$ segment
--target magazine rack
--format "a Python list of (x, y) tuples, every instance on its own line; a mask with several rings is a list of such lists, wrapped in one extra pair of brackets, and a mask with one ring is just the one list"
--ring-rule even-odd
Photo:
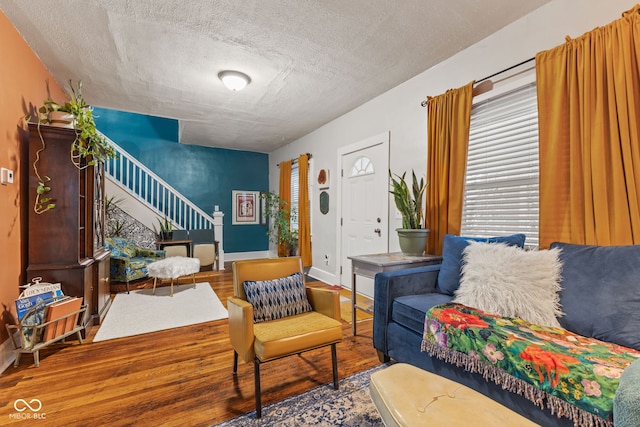
[[(21, 355), (24, 353), (29, 353), (33, 354), (35, 367), (39, 367), (39, 350), (59, 341), (64, 341), (70, 335), (76, 334), (80, 344), (83, 343), (81, 332), (85, 328), (82, 321), (79, 326), (77, 320), (71, 328), (66, 328), (67, 323), (67, 319), (77, 315), (76, 319), (82, 319), (87, 308), (85, 304), (81, 305), (80, 309), (72, 312), (60, 317), (46, 322), (42, 321), (34, 323), (34, 319), (42, 318), (42, 314), (46, 306), (65, 297), (59, 296), (42, 301), (30, 308), (26, 313), (18, 325), (5, 325), (14, 347), (15, 357), (14, 368), (19, 365)], [(41, 341), (47, 327), (55, 328), (54, 338), (46, 341)], [(15, 331), (18, 331), (19, 339), (16, 340)]]

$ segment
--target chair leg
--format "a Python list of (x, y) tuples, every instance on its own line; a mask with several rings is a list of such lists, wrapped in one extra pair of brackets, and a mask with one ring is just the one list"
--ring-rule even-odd
[(337, 390), (339, 389), (338, 377), (337, 360), (336, 345), (335, 343), (331, 345), (332, 359), (333, 379), (334, 389)]
[(233, 375), (237, 375), (238, 358), (238, 354), (234, 349), (234, 353), (233, 370)]
[(262, 415), (261, 398), (260, 375), (260, 362), (256, 357), (254, 360), (254, 377), (255, 389), (256, 411), (256, 419), (260, 419)]

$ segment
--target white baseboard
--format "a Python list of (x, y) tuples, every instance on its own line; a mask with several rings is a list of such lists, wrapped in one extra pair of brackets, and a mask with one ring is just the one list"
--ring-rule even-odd
[[(9, 336), (0, 346), (0, 374), (6, 370), (10, 366), (14, 363), (15, 359), (15, 355), (13, 345)], [(18, 332), (16, 332), (14, 337), (17, 341), (19, 339)]]
[(339, 285), (339, 281), (338, 276), (334, 274), (318, 268), (312, 266), (307, 274), (312, 277), (331, 285)]
[(252, 251), (254, 252), (249, 252), (227, 253), (225, 251), (225, 262), (236, 261), (241, 260), (254, 259), (267, 258), (271, 256), (269, 251)]

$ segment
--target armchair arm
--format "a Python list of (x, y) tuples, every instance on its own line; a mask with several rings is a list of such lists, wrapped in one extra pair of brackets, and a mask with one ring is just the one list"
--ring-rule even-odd
[(230, 297), (227, 301), (227, 305), (229, 316), (229, 333), (231, 343), (235, 351), (244, 362), (252, 362), (255, 356), (254, 347), (254, 336), (253, 329), (254, 317), (252, 305), (246, 301), (236, 297)]
[(334, 319), (341, 321), (340, 304), (339, 292), (334, 290), (318, 288), (307, 287), (306, 290), (307, 297), (314, 310)]
[(110, 263), (113, 265), (121, 265), (123, 269), (124, 269), (129, 262), (130, 258), (129, 257), (121, 256), (115, 256), (111, 255), (110, 258)]
[(424, 294), (436, 292), (435, 288), (437, 278), (441, 265), (433, 265), (376, 274), (374, 281), (374, 310), (373, 333), (373, 343), (375, 348), (387, 355), (387, 335), (386, 331), (388, 323), (391, 318), (392, 306), (394, 299), (400, 296)]
[(162, 250), (158, 250), (141, 248), (137, 247), (139, 248), (136, 248), (136, 256), (141, 257), (157, 257), (164, 258), (166, 253)]

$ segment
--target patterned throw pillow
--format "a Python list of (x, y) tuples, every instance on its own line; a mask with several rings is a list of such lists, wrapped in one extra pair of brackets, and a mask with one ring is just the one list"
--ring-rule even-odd
[(303, 278), (301, 273), (296, 273), (289, 276), (273, 280), (257, 281), (244, 281), (243, 286), (248, 302), (252, 304), (254, 309), (254, 322), (258, 323), (264, 321), (273, 320), (306, 312), (312, 311), (312, 308), (307, 298)]

